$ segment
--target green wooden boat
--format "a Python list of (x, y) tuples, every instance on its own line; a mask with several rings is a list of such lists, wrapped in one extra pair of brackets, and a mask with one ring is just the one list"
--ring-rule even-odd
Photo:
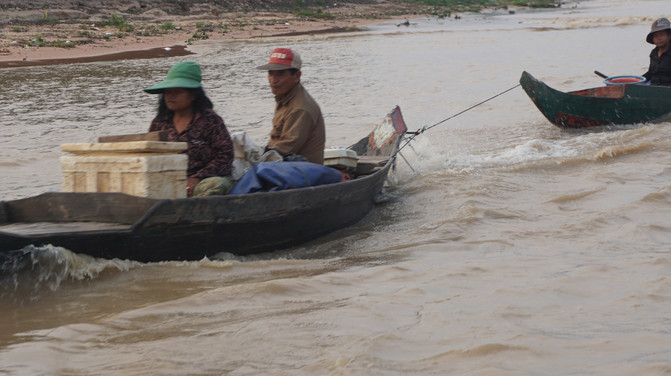
[(647, 123), (657, 123), (671, 121), (671, 87), (663, 86), (653, 86), (645, 84), (631, 84), (611, 85), (569, 92), (562, 92), (554, 89), (535, 78), (527, 72), (523, 72), (520, 81), (522, 87), (540, 111), (551, 123), (564, 128), (576, 128), (596, 126)]

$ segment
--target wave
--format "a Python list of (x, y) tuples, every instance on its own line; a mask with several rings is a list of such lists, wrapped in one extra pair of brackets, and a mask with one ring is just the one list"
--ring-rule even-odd
[(671, 204), (671, 186), (662, 187), (655, 192), (649, 193), (639, 200), (640, 204), (641, 203), (662, 204), (667, 205)]
[(481, 131), (468, 131), (458, 134), (452, 133), (449, 138), (433, 137), (419, 137), (412, 141), (402, 152), (402, 157), (398, 163), (408, 176), (438, 172), (459, 175), (478, 173), (482, 170), (497, 169), (516, 172), (528, 170), (553, 169), (585, 164), (602, 163), (633, 155), (649, 153), (669, 148), (669, 123), (656, 126), (644, 125), (621, 127), (602, 127), (598, 130), (570, 131), (542, 130), (530, 135), (524, 135), (521, 130), (510, 130), (507, 138), (490, 139), (483, 136)]
[(40, 247), (30, 245), (19, 250), (0, 253), (0, 301), (9, 301), (22, 304), (38, 300), (46, 294), (58, 290), (62, 284), (68, 281), (80, 281), (97, 279), (104, 271), (127, 271), (141, 263), (131, 261), (98, 259), (84, 255), (76, 254), (66, 249), (49, 245)]

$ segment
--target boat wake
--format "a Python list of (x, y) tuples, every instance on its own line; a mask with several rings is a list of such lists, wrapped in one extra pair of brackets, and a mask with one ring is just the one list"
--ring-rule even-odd
[(526, 133), (509, 131), (510, 136), (504, 139), (499, 136), (495, 141), (482, 137), (478, 131), (463, 131), (457, 135), (453, 133), (449, 139), (440, 139), (425, 137), (414, 140), (410, 148), (404, 149), (404, 158), (398, 160), (401, 182), (411, 180), (417, 175), (433, 174), (437, 172), (458, 175), (476, 174), (484, 170), (516, 171), (560, 168), (597, 162), (601, 163), (629, 156), (650, 153), (668, 148), (668, 122), (653, 126), (641, 124), (624, 126), (598, 127), (599, 131), (595, 129), (575, 131), (556, 130), (549, 128)]
[(127, 271), (133, 267), (134, 262), (129, 261), (97, 259), (89, 256), (77, 254), (60, 247), (49, 246), (36, 247), (31, 245), (19, 250), (0, 253), (0, 301), (6, 300), (21, 303), (25, 303), (38, 300), (46, 294), (58, 290), (61, 285), (67, 281), (81, 281), (95, 279), (106, 270)]

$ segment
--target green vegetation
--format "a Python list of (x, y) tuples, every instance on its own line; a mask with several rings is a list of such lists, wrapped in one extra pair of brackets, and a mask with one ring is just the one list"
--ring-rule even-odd
[(35, 22), (38, 25), (51, 25), (55, 24), (59, 22), (59, 20), (55, 18), (46, 18), (44, 19), (40, 19)]
[(39, 25), (52, 24), (58, 23), (58, 19), (51, 17), (49, 17), (48, 12), (48, 11), (45, 7), (44, 11), (44, 15), (42, 19), (39, 19), (35, 22)]
[(425, 5), (435, 7), (447, 8), (453, 11), (470, 12), (478, 12), (487, 7), (501, 8), (505, 9), (509, 6), (519, 6), (541, 8), (553, 8), (561, 5), (561, 0), (405, 0), (407, 3)]
[[(214, 32), (214, 27), (212, 24), (204, 22), (196, 22), (197, 31), (185, 42), (189, 45), (198, 40), (204, 40), (209, 39), (208, 32)], [(221, 28), (221, 23), (219, 27)]]
[(209, 37), (205, 31), (199, 30), (193, 34), (193, 35), (191, 39), (196, 40), (202, 40), (209, 39)]
[(118, 27), (119, 31), (124, 32), (130, 32), (134, 31), (134, 26), (129, 24), (123, 24)]
[(162, 30), (166, 31), (171, 30), (175, 30), (176, 28), (176, 26), (170, 22), (167, 22), (158, 26)]
[(41, 35), (36, 35), (35, 38), (34, 38), (27, 42), (26, 43), (27, 46), (44, 46), (45, 44), (45, 42)]
[[(405, 14), (409, 9), (413, 9), (414, 14), (423, 14), (443, 18), (460, 18), (460, 13), (471, 12), (476, 13), (488, 9), (507, 9), (511, 7), (554, 8), (562, 6), (566, 0), (393, 0), (408, 7), (399, 7), (384, 11), (363, 12), (356, 15), (342, 14), (330, 8), (334, 2), (325, 0), (283, 0), (280, 12), (286, 14), (290, 13), (302, 20), (328, 20), (343, 17), (360, 17), (378, 19), (384, 19), (395, 14)], [(42, 25), (59, 23), (80, 24), (79, 30), (74, 32), (80, 39), (89, 38), (80, 41), (60, 40), (46, 42), (40, 34), (21, 42), (27, 47), (54, 47), (71, 48), (79, 44), (90, 43), (100, 39), (123, 38), (129, 35), (146, 36), (162, 35), (183, 28), (170, 22), (159, 24), (138, 23), (130, 16), (119, 14), (113, 15), (98, 25), (115, 28), (101, 33), (96, 32), (93, 24), (77, 20), (58, 20), (52, 16), (45, 4), (37, 18), (25, 23)], [(213, 32), (224, 34), (236, 29), (245, 30), (251, 25), (248, 17), (240, 17), (224, 22), (213, 23), (202, 21), (195, 24), (196, 29), (186, 43), (191, 44), (198, 40), (209, 39)], [(20, 24), (10, 27), (14, 33), (25, 32), (30, 30)], [(244, 13), (255, 9), (246, 7), (237, 11)], [(252, 25), (254, 30), (262, 30), (261, 27)], [(268, 21), (267, 25), (273, 25), (278, 21)], [(63, 35), (73, 34), (61, 34), (61, 38), (71, 38)], [(514, 14), (514, 9), (508, 11)]]
[(32, 47), (54, 47), (67, 48), (71, 48), (75, 47), (78, 43), (71, 41), (62, 41), (60, 40), (48, 42), (40, 35), (36, 35), (33, 39), (25, 42), (25, 46)]
[(522, 6), (537, 8), (549, 8), (558, 7), (561, 3), (560, 1), (550, 0), (512, 0), (509, 5)]
[(161, 35), (162, 31), (155, 25), (149, 25), (145, 23), (144, 23), (137, 29), (139, 29), (136, 33), (137, 35), (144, 36), (152, 36)]
[(317, 19), (334, 19), (335, 15), (324, 11), (322, 7), (326, 4), (325, 0), (294, 0), (293, 13), (299, 17), (303, 17)]
[(107, 22), (103, 23), (103, 25), (110, 26), (115, 26), (115, 27), (123, 24), (126, 22), (125, 17), (121, 15), (112, 15)]
[(302, 16), (310, 18), (327, 19), (334, 19), (335, 17), (334, 15), (328, 12), (324, 12), (320, 6), (315, 10), (298, 7), (294, 8), (294, 13), (298, 16)]
[[(503, 9), (508, 9), (509, 6), (514, 6), (540, 8), (555, 8), (561, 6), (562, 0), (397, 0), (398, 2), (418, 6), (424, 8), (417, 12), (435, 16), (439, 18), (445, 18), (453, 16), (456, 13), (468, 12), (475, 13), (479, 12), (486, 8)], [(316, 19), (335, 19), (335, 15), (323, 9), (328, 2), (324, 0), (293, 0), (293, 13), (300, 17)], [(385, 15), (393, 15), (390, 13), (378, 14), (365, 15), (366, 18), (384, 18)]]
[(70, 48), (74, 48), (77, 44), (76, 42), (70, 41), (66, 41), (56, 40), (58, 41), (50, 42), (46, 45), (50, 47)]
[(208, 31), (210, 32), (214, 31), (214, 27), (212, 24), (205, 22), (197, 22), (196, 24), (196, 28), (200, 30)]
[(102, 25), (116, 27), (122, 32), (130, 32), (134, 31), (134, 26), (128, 23), (125, 17), (121, 15), (114, 15), (106, 22)]
[(217, 28), (217, 31), (222, 34), (228, 33), (230, 31), (229, 26), (224, 24), (220, 22)]

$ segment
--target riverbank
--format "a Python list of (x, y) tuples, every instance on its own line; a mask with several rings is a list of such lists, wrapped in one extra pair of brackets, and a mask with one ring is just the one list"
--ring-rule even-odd
[[(251, 0), (239, 1), (221, 0), (210, 2), (195, 0), (171, 1), (149, 0), (108, 0), (104, 2), (82, 2), (66, 0), (24, 0), (19, 4), (10, 0), (0, 0), (0, 68), (137, 58), (176, 56), (190, 54), (192, 47), (202, 40), (230, 40), (306, 34), (348, 32), (360, 30), (371, 24), (396, 20), (401, 24), (413, 18), (424, 17), (459, 18), (459, 13), (477, 11), (482, 8), (468, 1), (444, 2), (450, 6), (432, 6), (420, 1), (412, 2), (393, 0), (350, 0), (339, 2), (319, 0), (298, 2), (281, 0)], [(510, 0), (498, 0), (494, 6), (508, 8)], [(554, 0), (534, 0), (543, 6), (554, 6)]]
[(133, 15), (129, 14), (129, 9), (121, 10), (119, 5), (90, 10), (86, 13), (79, 10), (63, 9), (14, 9), (3, 10), (0, 20), (0, 68), (79, 62), (106, 61), (119, 59), (160, 57), (185, 55), (191, 53), (190, 48), (202, 40), (230, 40), (319, 33), (352, 32), (374, 23), (397, 20), (401, 22), (416, 17), (426, 16), (426, 7), (382, 1), (378, 1), (373, 4), (345, 3), (332, 6), (328, 10), (306, 11), (287, 10), (283, 12), (258, 10), (250, 11), (220, 12), (215, 6), (204, 4), (192, 7), (183, 14), (170, 14), (163, 9), (153, 8)]

